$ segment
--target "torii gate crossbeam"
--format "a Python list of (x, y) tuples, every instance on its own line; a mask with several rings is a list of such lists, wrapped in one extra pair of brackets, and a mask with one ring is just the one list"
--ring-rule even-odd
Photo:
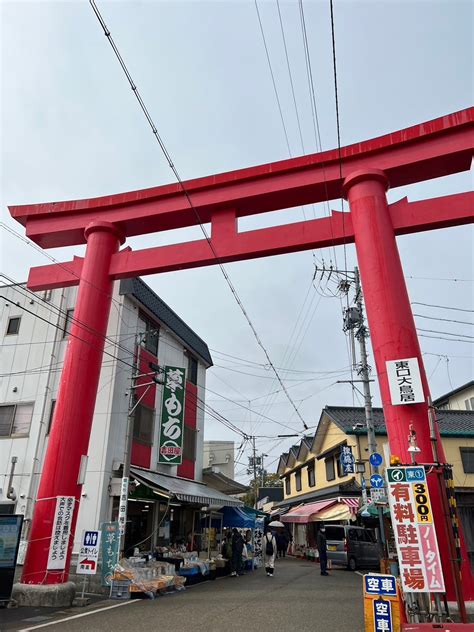
[[(417, 432), (420, 462), (432, 462), (427, 402), (430, 394), (396, 242), (396, 235), (473, 222), (473, 194), (467, 193), (410, 203), (406, 199), (388, 206), (386, 189), (469, 170), (474, 146), (474, 107), (447, 116), (341, 149), (193, 180), (183, 183), (194, 206), (192, 210), (179, 184), (85, 200), (10, 207), (11, 215), (25, 226), (28, 237), (44, 248), (87, 243), (86, 255), (71, 262), (32, 268), (27, 286), (35, 290), (79, 284), (78, 299), (62, 375), (47, 453), (31, 528), (22, 581), (30, 584), (66, 582), (74, 537), (70, 538), (66, 572), (56, 573), (46, 571), (56, 496), (74, 496), (79, 503), (81, 487), (77, 482), (81, 456), (87, 453), (114, 279), (218, 263), (205, 239), (133, 252), (127, 248), (118, 253), (119, 243), (129, 236), (179, 228), (211, 222), (211, 243), (221, 263), (355, 242), (391, 451), (407, 461), (408, 435), (410, 423)], [(331, 217), (241, 233), (237, 233), (237, 218), (337, 198), (344, 194), (349, 201), (350, 213), (333, 213)], [(391, 402), (385, 361), (417, 357), (426, 402), (395, 407)], [(429, 486), (449, 597), (454, 595), (440, 491), (432, 481)], [(462, 566), (465, 597), (474, 599), (474, 588), (467, 559)], [(74, 512), (72, 536), (78, 514)], [(445, 458), (440, 444), (440, 460)]]

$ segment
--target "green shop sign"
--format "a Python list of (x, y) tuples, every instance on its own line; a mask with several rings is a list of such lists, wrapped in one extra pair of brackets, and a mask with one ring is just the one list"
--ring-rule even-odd
[(164, 366), (165, 379), (163, 391), (163, 399), (160, 430), (159, 452), (158, 463), (174, 465), (182, 463), (183, 448), (185, 387), (186, 381), (186, 372), (184, 368), (168, 366)]

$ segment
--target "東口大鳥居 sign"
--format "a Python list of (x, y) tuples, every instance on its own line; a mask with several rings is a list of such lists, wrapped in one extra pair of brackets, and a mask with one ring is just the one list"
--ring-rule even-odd
[(389, 385), (392, 405), (400, 405), (420, 403), (425, 401), (421, 379), (419, 366), (417, 358), (408, 358), (404, 359), (386, 361), (387, 374)]
[(183, 447), (184, 413), (186, 375), (185, 368), (166, 366), (164, 368), (165, 380), (163, 390), (163, 399), (161, 420), (158, 462), (160, 463), (173, 465), (182, 463)]

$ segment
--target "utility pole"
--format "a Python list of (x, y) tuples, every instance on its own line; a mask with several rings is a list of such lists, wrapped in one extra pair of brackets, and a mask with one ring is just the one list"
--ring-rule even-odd
[[(363, 385), (363, 389), (365, 416), (367, 431), (369, 456), (377, 452), (377, 445), (374, 424), (372, 404), (372, 398), (370, 390), (370, 379), (366, 340), (369, 334), (365, 323), (363, 298), (358, 267), (354, 267), (355, 298), (354, 300), (356, 307), (348, 309), (346, 313), (345, 328), (355, 330), (355, 337), (359, 343), (360, 353), (360, 364), (357, 370)], [(384, 550), (385, 548), (385, 536), (383, 520), (383, 507), (378, 506), (378, 511), (381, 543)], [(370, 475), (379, 474), (379, 467), (370, 463)]]
[[(131, 382), (128, 413), (127, 414), (127, 419), (124, 458), (119, 507), (119, 512), (120, 554), (125, 555), (125, 543), (127, 511), (132, 446), (133, 440), (134, 414), (136, 409), (148, 392), (151, 386), (159, 382), (156, 377), (160, 370), (160, 366), (153, 366), (152, 372), (140, 375), (140, 360), (142, 343), (146, 335), (152, 334), (157, 335), (157, 331), (153, 330), (145, 333), (138, 333), (135, 337), (135, 345), (136, 353), (134, 356), (133, 371)], [(137, 378), (149, 376), (153, 376), (151, 382), (144, 384), (137, 385)], [(140, 398), (136, 401), (135, 390), (139, 386), (145, 389)]]

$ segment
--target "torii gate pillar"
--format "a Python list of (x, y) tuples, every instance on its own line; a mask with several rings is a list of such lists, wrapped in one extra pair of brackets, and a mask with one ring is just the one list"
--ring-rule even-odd
[[(385, 419), (391, 454), (400, 456), (403, 462), (408, 462), (408, 439), (411, 424), (416, 433), (418, 449), (417, 458), (418, 463), (430, 463), (434, 461), (433, 449), (430, 438), (428, 403), (430, 399), (429, 387), (408, 294), (386, 195), (390, 181), (382, 170), (355, 171), (344, 182), (343, 189), (350, 206), (359, 267)], [(386, 361), (417, 357), (423, 389), (424, 402), (408, 405), (392, 405), (386, 366)], [(449, 551), (443, 507), (436, 475), (427, 477), (438, 543), (441, 551)], [(448, 593), (453, 585), (450, 555), (441, 555), (442, 565)], [(462, 562), (462, 576), (467, 579), (466, 595), (472, 590), (469, 561), (466, 557)], [(434, 425), (440, 462), (446, 461), (437, 423)]]
[[(123, 236), (114, 224), (98, 221), (90, 224), (84, 231), (87, 242), (86, 254), (80, 280), (76, 305), (61, 376), (52, 426), (35, 507), (28, 547), (21, 581), (26, 584), (59, 584), (67, 581), (82, 486), (78, 479), (82, 457), (88, 455), (88, 448), (112, 297), (113, 285), (109, 272), (112, 255), (117, 252)], [(48, 570), (48, 560), (57, 496), (74, 497), (70, 531), (73, 536), (67, 538), (68, 545), (61, 554), (67, 556), (61, 570)], [(41, 606), (42, 592), (39, 596)]]

